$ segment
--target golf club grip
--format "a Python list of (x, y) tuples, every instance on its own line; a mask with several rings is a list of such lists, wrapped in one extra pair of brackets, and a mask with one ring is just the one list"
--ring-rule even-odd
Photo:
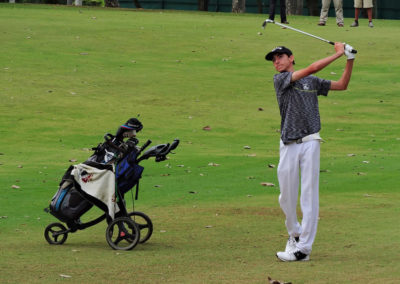
[(143, 146), (141, 147), (137, 153), (137, 155), (138, 157), (140, 153), (149, 146), (152, 142), (151, 140), (147, 140)]
[[(353, 49), (352, 48), (351, 53), (356, 54), (357, 54), (357, 50)], [(328, 42), (332, 45), (336, 44), (334, 42), (330, 41)]]

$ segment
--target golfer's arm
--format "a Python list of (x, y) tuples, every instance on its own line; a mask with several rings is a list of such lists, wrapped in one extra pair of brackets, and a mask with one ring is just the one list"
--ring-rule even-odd
[(338, 52), (330, 56), (317, 61), (313, 63), (307, 67), (303, 69), (293, 72), (291, 81), (293, 82), (312, 74), (316, 73), (324, 68), (332, 62), (334, 61), (343, 55), (343, 53)]
[(354, 59), (352, 60), (347, 60), (346, 66), (344, 71), (339, 81), (331, 81), (331, 85), (330, 90), (346, 90), (350, 80), (352, 72), (353, 67)]

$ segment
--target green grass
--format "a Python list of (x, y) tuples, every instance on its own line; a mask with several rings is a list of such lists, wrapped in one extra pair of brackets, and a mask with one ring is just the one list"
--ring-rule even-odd
[[(400, 60), (398, 55), (400, 44), (395, 36), (400, 28), (400, 21), (374, 20), (375, 28), (369, 29), (362, 19), (357, 29), (349, 29), (350, 19), (346, 19), (346, 27), (340, 29), (335, 26), (317, 27), (317, 17), (290, 16), (290, 22), (295, 27), (331, 40), (349, 42), (359, 51), (348, 91), (332, 93), (320, 100), (323, 144), (321, 155), (321, 208), (319, 228), (310, 263), (281, 263), (276, 261), (275, 252), (283, 248), (286, 240), (284, 218), (277, 201), (279, 192), (275, 168), (269, 168), (268, 164), (278, 165), (279, 114), (272, 82), (274, 69), (264, 58), (266, 52), (281, 43), (294, 51), (297, 69), (333, 52), (332, 46), (276, 26), (259, 29), (267, 15), (162, 11), (146, 11), (54, 6), (0, 4), (0, 11), (0, 154), (0, 283), (52, 283), (60, 281), (75, 283), (266, 283), (267, 276), (294, 283), (398, 283), (400, 278), (398, 185), (400, 170), (399, 80)], [(144, 128), (139, 137), (142, 143), (149, 138), (155, 144), (168, 142), (177, 136), (182, 141), (174, 156), (164, 163), (146, 162), (139, 199), (135, 204), (137, 210), (144, 211), (152, 218), (156, 229), (150, 241), (128, 252), (113, 251), (105, 241), (106, 223), (70, 235), (63, 246), (49, 246), (43, 236), (44, 227), (57, 220), (41, 209), (46, 208), (72, 158), (82, 162), (91, 154), (87, 149), (99, 144), (105, 132), (115, 132), (119, 124), (140, 113)], [(344, 57), (317, 74), (327, 79), (338, 79), (346, 62)], [(94, 208), (85, 218), (96, 217), (100, 212)], [(276, 187), (262, 187), (260, 182), (273, 182)], [(209, 124), (211, 131), (201, 130)], [(128, 196), (128, 208), (133, 205)], [(62, 273), (72, 278), (61, 278)]]

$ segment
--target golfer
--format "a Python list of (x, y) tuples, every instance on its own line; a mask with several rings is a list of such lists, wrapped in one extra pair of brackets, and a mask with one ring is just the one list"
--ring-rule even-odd
[[(319, 210), (319, 181), (320, 159), (320, 144), (321, 138), (319, 134), (321, 128), (318, 101), (318, 95), (327, 96), (329, 90), (346, 90), (350, 80), (355, 56), (351, 53), (352, 47), (341, 43), (335, 43), (335, 54), (317, 61), (305, 68), (295, 71), (294, 67), (295, 61), (291, 50), (283, 46), (277, 47), (266, 55), (266, 60), (272, 61), (275, 68), (279, 73), (274, 75), (274, 84), (281, 117), (280, 159), (277, 173), (280, 187), (279, 203), (286, 217), (285, 223), (289, 236), (285, 251), (277, 253), (277, 257), (283, 261), (308, 261), (316, 234)], [(347, 58), (347, 62), (341, 78), (337, 81), (324, 80), (311, 75), (321, 70), (345, 54)], [(299, 223), (296, 212), (299, 187), (299, 180), (301, 180), (301, 192), (300, 203), (303, 216), (301, 224)]]

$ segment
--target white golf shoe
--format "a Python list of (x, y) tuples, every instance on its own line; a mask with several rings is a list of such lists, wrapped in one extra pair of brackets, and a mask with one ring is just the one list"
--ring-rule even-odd
[(298, 261), (309, 261), (309, 255), (307, 255), (298, 250), (296, 251), (286, 252), (278, 252), (276, 255), (280, 260), (285, 262)]
[(296, 244), (299, 240), (299, 237), (297, 237), (289, 236), (288, 240), (286, 245), (285, 252), (292, 252), (296, 250)]

